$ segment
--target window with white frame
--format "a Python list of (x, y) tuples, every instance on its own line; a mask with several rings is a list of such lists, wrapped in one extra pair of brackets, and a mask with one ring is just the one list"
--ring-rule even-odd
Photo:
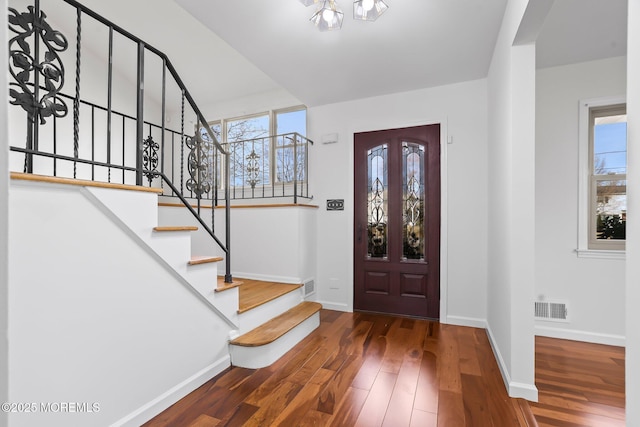
[(625, 245), (627, 212), (626, 178), (627, 124), (625, 99), (621, 97), (581, 102), (580, 120), (581, 124), (581, 174), (580, 205), (581, 213), (579, 246), (578, 255), (619, 258), (624, 255)]
[[(294, 169), (297, 169), (297, 178), (299, 182), (306, 179), (306, 168), (304, 163), (306, 146), (295, 135), (306, 136), (306, 107), (300, 106), (210, 122), (209, 124), (218, 141), (230, 151), (230, 178), (233, 187), (243, 187), (268, 186), (278, 183), (288, 183), (294, 180)], [(221, 168), (220, 159), (217, 159), (217, 169), (219, 178)]]

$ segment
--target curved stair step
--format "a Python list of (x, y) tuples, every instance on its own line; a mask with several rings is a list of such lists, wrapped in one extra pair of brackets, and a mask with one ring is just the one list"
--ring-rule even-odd
[(254, 347), (263, 346), (272, 343), (316, 313), (320, 311), (322, 305), (318, 303), (305, 301), (285, 312), (230, 342), (232, 345), (248, 347)]

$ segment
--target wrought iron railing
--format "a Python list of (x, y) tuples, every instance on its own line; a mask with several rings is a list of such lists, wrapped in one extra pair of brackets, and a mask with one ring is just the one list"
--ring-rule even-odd
[(231, 195), (231, 199), (292, 197), (295, 204), (299, 198), (311, 199), (308, 184), (308, 159), (309, 147), (314, 142), (297, 133), (289, 133), (280, 135), (263, 137), (233, 142), (224, 146), (229, 153)]
[[(29, 173), (87, 179), (99, 181), (162, 187), (167, 195), (178, 197), (225, 253), (226, 268), (224, 281), (231, 282), (230, 223), (230, 155), (219, 143), (188, 90), (165, 54), (74, 0), (60, 0), (60, 9), (67, 8), (70, 14), (64, 22), (56, 22), (64, 27), (75, 26), (74, 48), (70, 49), (69, 38), (55, 28), (40, 7), (40, 0), (35, 0), (25, 11), (9, 8), (9, 27), (12, 37), (9, 41), (10, 103), (20, 108), (11, 109), (11, 168)], [(116, 46), (122, 47), (124, 42), (135, 50), (134, 93), (122, 96), (123, 88), (115, 89), (116, 73), (123, 73), (114, 67)], [(84, 82), (90, 75), (82, 72), (83, 56), (88, 54), (93, 62), (96, 56), (106, 58), (106, 92), (96, 97), (97, 90), (90, 84), (88, 96)], [(218, 190), (225, 192), (225, 243), (217, 238), (213, 210), (209, 221), (202, 216), (201, 201), (210, 193), (217, 204)], [(158, 98), (155, 115), (144, 108), (151, 104), (150, 90), (145, 91), (145, 63), (152, 64), (160, 64), (160, 89), (152, 95)], [(83, 31), (85, 21), (89, 21), (91, 37), (95, 37), (95, 25), (105, 29), (107, 44), (103, 53), (98, 45), (83, 49)], [(181, 119), (179, 129), (170, 129), (168, 122), (172, 115)], [(73, 76), (74, 86), (70, 94), (64, 84), (69, 75)], [(14, 125), (23, 119), (26, 125), (21, 135)], [(116, 109), (116, 93), (124, 103)], [(197, 206), (193, 208), (187, 198), (196, 198)], [(135, 99), (135, 108), (125, 102)], [(25, 141), (23, 146), (17, 145), (16, 140)]]

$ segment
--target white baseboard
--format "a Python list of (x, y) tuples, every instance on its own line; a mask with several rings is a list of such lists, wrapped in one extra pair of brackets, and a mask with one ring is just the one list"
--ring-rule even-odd
[(303, 283), (302, 279), (294, 277), (269, 275), (246, 272), (233, 271), (234, 278), (241, 282), (243, 278), (247, 279), (272, 282), (290, 284), (299, 284)]
[(441, 322), (452, 325), (458, 326), (462, 326), (478, 328), (485, 329), (487, 328), (487, 323), (486, 319), (473, 318), (460, 316), (447, 316), (445, 320), (441, 319)]
[(324, 309), (339, 311), (346, 312), (352, 312), (352, 311), (347, 304), (341, 303), (330, 302), (317, 300), (316, 302), (320, 303)]
[(535, 335), (553, 338), (563, 339), (615, 346), (624, 347), (626, 346), (626, 337), (621, 335), (606, 334), (560, 328), (537, 325), (535, 327)]
[(192, 376), (128, 415), (113, 423), (110, 427), (123, 426), (139, 426), (151, 419), (202, 385), (209, 380), (225, 370), (231, 365), (229, 354), (198, 372)]
[(500, 370), (506, 388), (509, 396), (513, 398), (523, 398), (530, 401), (537, 402), (538, 400), (538, 391), (534, 384), (530, 384), (520, 383), (512, 381), (509, 371), (496, 343), (494, 336), (488, 324), (487, 324), (486, 328), (488, 336), (492, 349)]

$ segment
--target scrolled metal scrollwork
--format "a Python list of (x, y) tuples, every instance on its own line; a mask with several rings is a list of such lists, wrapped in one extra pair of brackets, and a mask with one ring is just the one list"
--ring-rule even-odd
[[(67, 39), (61, 32), (52, 29), (46, 21), (46, 14), (42, 12), (37, 13), (32, 6), (28, 6), (29, 11), (20, 13), (13, 8), (9, 8), (9, 29), (16, 34), (9, 42), (9, 69), (14, 81), (10, 83), (10, 103), (22, 107), (28, 114), (30, 121), (35, 122), (39, 117), (41, 125), (45, 123), (48, 116), (63, 117), (69, 112), (66, 103), (58, 95), (64, 84), (64, 67), (58, 52), (65, 51), (68, 47)], [(31, 47), (28, 41), (36, 32), (46, 48), (42, 62), (32, 55)], [(40, 88), (36, 88), (32, 80), (32, 73), (37, 73), (44, 78), (42, 85), (46, 91), (42, 96), (36, 99), (36, 94)]]
[(159, 160), (158, 152), (160, 148), (159, 144), (156, 142), (150, 134), (143, 142), (143, 164), (144, 174), (148, 180), (150, 185), (154, 178), (159, 177), (159, 172), (157, 171)]
[(186, 189), (194, 193), (198, 199), (204, 194), (210, 192), (212, 187), (210, 179), (209, 167), (210, 163), (208, 158), (211, 154), (211, 142), (202, 138), (197, 132), (196, 135), (186, 138), (186, 145), (190, 150), (187, 161), (188, 171), (190, 176), (186, 183)]
[(246, 169), (245, 167), (247, 178), (247, 182), (250, 184), (251, 188), (255, 188), (255, 187), (258, 182), (258, 178), (260, 170), (259, 160), (260, 156), (253, 150), (246, 158), (247, 162)]

